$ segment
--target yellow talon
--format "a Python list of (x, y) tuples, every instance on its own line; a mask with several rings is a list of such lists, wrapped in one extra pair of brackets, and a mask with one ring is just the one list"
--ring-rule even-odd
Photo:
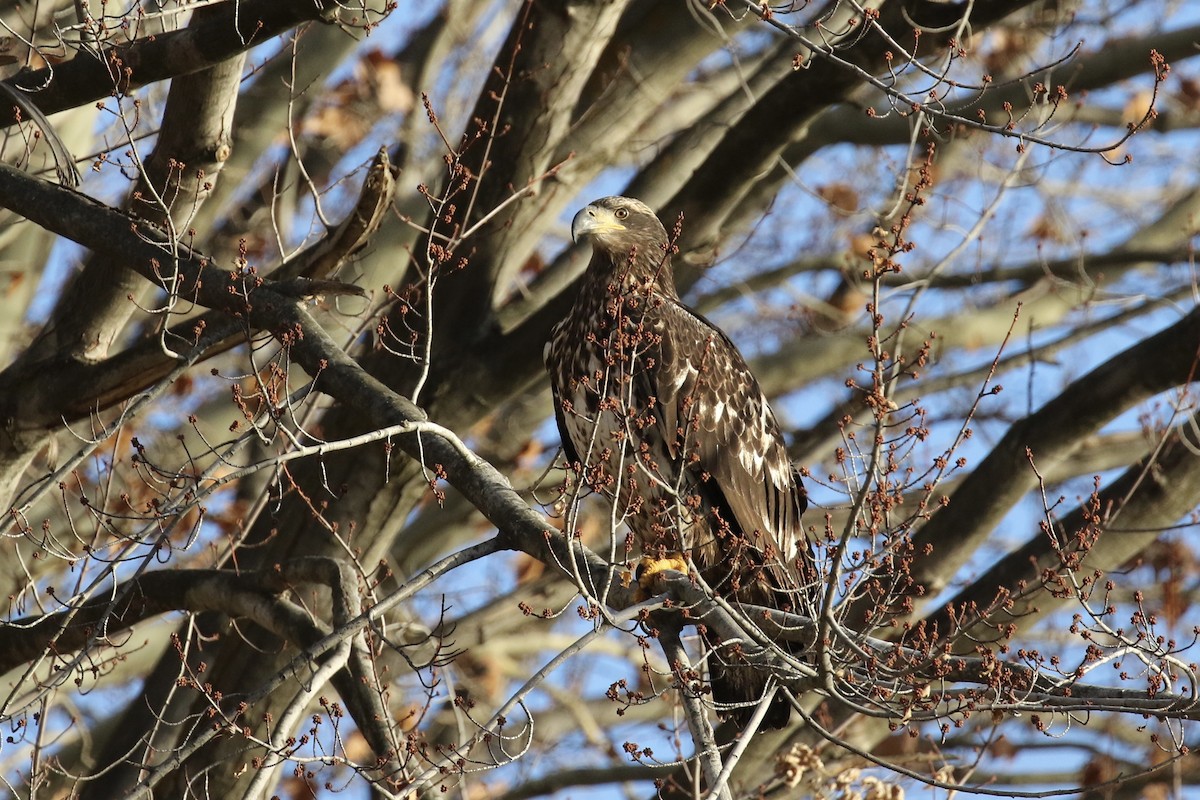
[(635, 571), (639, 588), (635, 596), (636, 600), (640, 602), (659, 594), (662, 573), (671, 570), (686, 574), (690, 571), (688, 562), (683, 553), (670, 553), (661, 558), (643, 556), (639, 561)]

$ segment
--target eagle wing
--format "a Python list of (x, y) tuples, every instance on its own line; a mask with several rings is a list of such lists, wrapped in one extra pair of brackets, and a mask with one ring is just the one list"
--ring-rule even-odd
[(658, 423), (663, 439), (673, 444), (672, 456), (690, 473), (695, 490), (723, 515), (733, 514), (729, 524), (759, 546), (760, 556), (780, 587), (795, 584), (794, 560), (801, 550), (808, 551), (800, 518), (807, 505), (807, 496), (787, 453), (781, 431), (760, 386), (732, 341), (708, 320), (674, 300), (666, 299), (653, 312), (652, 328), (659, 338), (658, 363), (644, 371), (647, 392), (657, 399)]
[(551, 390), (555, 419), (559, 434), (564, 457), (569, 467), (578, 464), (581, 460), (574, 443), (571, 430), (567, 425), (563, 403), (556, 386), (552, 383)]

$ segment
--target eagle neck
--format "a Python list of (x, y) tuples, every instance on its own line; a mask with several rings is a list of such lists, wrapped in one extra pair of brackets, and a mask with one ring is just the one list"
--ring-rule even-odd
[(585, 288), (581, 296), (601, 297), (626, 296), (634, 294), (656, 294), (678, 301), (678, 295), (674, 283), (670, 258), (654, 247), (655, 252), (643, 254), (637, 251), (620, 255), (600, 250), (595, 251), (584, 276)]

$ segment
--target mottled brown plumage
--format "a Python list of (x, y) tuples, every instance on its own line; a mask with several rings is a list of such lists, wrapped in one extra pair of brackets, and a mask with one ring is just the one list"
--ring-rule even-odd
[[(626, 557), (687, 552), (713, 591), (729, 600), (807, 612), (800, 575), (809, 573), (809, 555), (800, 520), (807, 498), (788, 456), (778, 424), (745, 360), (727, 336), (681, 302), (673, 284), (668, 235), (652, 210), (637, 200), (610, 196), (590, 204), (573, 219), (572, 236), (590, 238), (594, 252), (571, 314), (556, 326), (545, 352), (566, 459), (579, 468), (582, 486), (606, 497), (634, 535)], [(710, 658), (714, 700), (722, 714), (745, 724), (766, 687), (766, 673), (738, 664), (737, 653), (719, 646)], [(778, 698), (763, 723), (772, 728), (786, 724), (790, 708)]]

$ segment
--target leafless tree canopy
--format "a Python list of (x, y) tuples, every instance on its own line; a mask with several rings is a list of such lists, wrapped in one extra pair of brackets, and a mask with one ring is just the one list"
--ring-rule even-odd
[[(1026, 797), (1073, 791), (1089, 798), (1180, 798), (1198, 793), (1196, 686), (1200, 437), (1193, 388), (1200, 363), (1194, 248), (1200, 228), (1200, 13), (1184, 0), (801, 0), (764, 5), (740, 0), (194, 0), (0, 0), (0, 208), (0, 498), (6, 615), (0, 626), (2, 795), (25, 798), (589, 797), (901, 799), (907, 790)], [(804, 523), (821, 589), (802, 615), (712, 592), (696, 571), (667, 573), (648, 600), (637, 594), (626, 524), (562, 458), (541, 356), (552, 327), (570, 310), (589, 251), (570, 242), (568, 220), (588, 201), (616, 193), (645, 201), (671, 231), (679, 291), (738, 343), (774, 406), (810, 496)], [(707, 674), (726, 657), (767, 674), (768, 693), (743, 729), (717, 719)], [(792, 705), (790, 728), (758, 728), (772, 696)]]

